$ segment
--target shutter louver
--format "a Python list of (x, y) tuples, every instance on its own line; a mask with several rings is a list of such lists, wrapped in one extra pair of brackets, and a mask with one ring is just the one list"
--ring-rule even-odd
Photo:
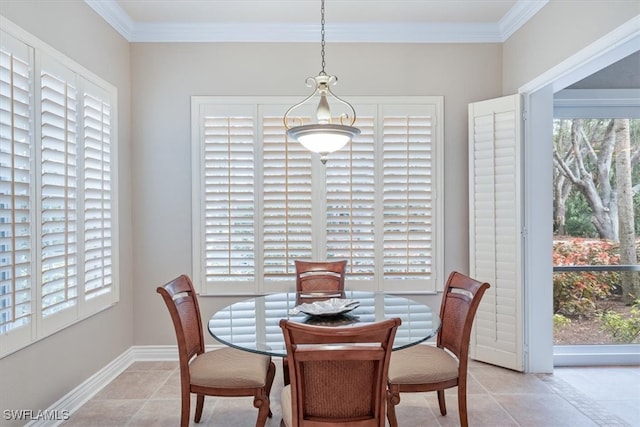
[(77, 90), (74, 84), (66, 79), (60, 78), (43, 71), (41, 78), (41, 139), (41, 164), (42, 172), (41, 195), (42, 205), (41, 209), (42, 243), (41, 251), (42, 273), (42, 300), (43, 318), (77, 304), (77, 178), (76, 174), (77, 156), (77, 118), (76, 114)]
[(330, 158), (326, 165), (326, 207), (327, 259), (347, 259), (347, 273), (350, 280), (358, 279), (373, 280), (375, 269), (375, 157), (374, 117), (365, 117), (360, 115), (356, 125), (362, 132), (344, 148), (331, 154)]
[(416, 336), (422, 336), (424, 329), (433, 329), (433, 312), (427, 313), (420, 309), (416, 310), (412, 304), (408, 304), (406, 299), (385, 295), (383, 304), (385, 308), (385, 318), (396, 317), (400, 318), (404, 324), (412, 326), (409, 328), (403, 328), (399, 329), (396, 335), (396, 340), (401, 340), (409, 342), (414, 341)]
[(112, 224), (111, 211), (112, 207), (111, 192), (111, 108), (109, 103), (101, 97), (85, 92), (83, 101), (84, 149), (84, 287), (85, 299), (91, 299), (112, 291), (113, 280), (112, 273), (112, 243), (111, 234)]
[[(0, 51), (0, 336), (32, 324), (32, 288), (33, 282), (31, 265), (33, 249), (31, 245), (32, 233), (32, 198), (30, 193), (31, 181), (31, 163), (32, 153), (30, 148), (32, 115), (30, 94), (31, 88), (31, 69), (29, 65), (30, 50), (24, 46), (10, 53), (3, 47)], [(3, 32), (3, 42), (9, 41)]]
[(433, 272), (433, 221), (432, 214), (434, 203), (432, 146), (434, 142), (432, 138), (432, 116), (385, 116), (383, 124), (383, 178), (384, 230), (384, 280), (421, 279), (431, 279)]
[(255, 246), (254, 239), (255, 217), (254, 171), (255, 119), (249, 116), (227, 116), (207, 115), (204, 119), (204, 163), (205, 179), (204, 183), (205, 223), (205, 274), (207, 282), (216, 281), (253, 282), (255, 278)]
[(264, 274), (266, 281), (276, 281), (291, 277), (296, 272), (293, 263), (295, 259), (312, 259), (312, 158), (307, 150), (295, 140), (288, 140), (282, 117), (264, 116), (263, 121), (263, 229)]
[(256, 334), (258, 329), (257, 324), (255, 301), (251, 300), (239, 302), (233, 305), (233, 313), (230, 307), (226, 307), (216, 313), (215, 319), (209, 320), (209, 326), (212, 330), (217, 327), (223, 326), (231, 331), (231, 335), (220, 335), (219, 338), (224, 341), (236, 343), (247, 346), (258, 341)]

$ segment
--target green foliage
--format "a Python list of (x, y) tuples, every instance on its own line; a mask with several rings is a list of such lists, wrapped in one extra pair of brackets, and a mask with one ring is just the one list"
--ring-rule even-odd
[(592, 222), (592, 210), (582, 193), (578, 191), (573, 191), (567, 199), (566, 204), (565, 229), (568, 235), (576, 237), (589, 237), (593, 238), (598, 237), (597, 231)]
[(611, 311), (605, 311), (600, 317), (601, 325), (601, 329), (611, 335), (611, 336), (616, 343), (631, 343), (638, 342), (640, 337), (640, 300), (636, 300), (634, 305), (630, 311), (629, 317), (625, 317), (617, 312)]
[(561, 314), (557, 313), (553, 315), (553, 321), (554, 333), (557, 333), (564, 327), (571, 324), (571, 319)]
[[(599, 272), (587, 271), (585, 272), (566, 272), (554, 273), (553, 286), (554, 292), (554, 313), (570, 317), (592, 317), (597, 314), (598, 303), (612, 296), (618, 285), (620, 273), (616, 272)], [(607, 241), (578, 239), (554, 241), (553, 262), (555, 266), (568, 265), (614, 265), (619, 263), (618, 245)]]

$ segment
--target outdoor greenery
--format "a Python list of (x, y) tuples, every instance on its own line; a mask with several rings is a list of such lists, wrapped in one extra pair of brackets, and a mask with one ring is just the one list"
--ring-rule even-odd
[[(621, 292), (618, 285), (620, 273), (616, 272), (560, 272), (554, 274), (554, 313), (569, 317), (592, 317), (598, 315), (599, 303), (613, 297)], [(578, 238), (558, 241), (554, 242), (554, 265), (614, 265), (619, 264), (619, 257), (616, 253), (618, 248), (615, 244), (605, 241)]]
[(638, 338), (640, 337), (640, 300), (636, 300), (635, 305), (631, 308), (629, 317), (625, 317), (618, 312), (606, 310), (601, 316), (602, 329), (611, 335), (616, 343), (629, 343), (638, 342)]
[[(640, 343), (640, 299), (636, 299), (632, 308), (624, 313), (617, 312), (613, 307), (612, 302), (621, 300), (622, 287), (620, 285), (621, 273), (613, 271), (602, 272), (587, 271), (554, 273), (553, 291), (554, 295), (554, 332), (556, 333), (584, 320), (597, 320), (600, 328), (604, 332), (616, 343)], [(575, 238), (565, 238), (554, 241), (554, 265), (619, 265), (618, 243), (595, 239)]]
[[(640, 184), (640, 120), (618, 119), (574, 119), (554, 121), (554, 266), (635, 265), (638, 260), (638, 237), (640, 230)], [(594, 271), (554, 272), (554, 331), (575, 327), (583, 321), (598, 322), (601, 330), (614, 342), (625, 343), (637, 342), (640, 338), (640, 276), (639, 272)]]

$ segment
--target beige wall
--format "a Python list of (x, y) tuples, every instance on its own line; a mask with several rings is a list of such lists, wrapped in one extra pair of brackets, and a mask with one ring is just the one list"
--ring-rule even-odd
[(621, 25), (640, 14), (640, 1), (626, 0), (587, 1), (582, 0), (551, 0), (547, 5), (504, 43), (503, 56), (503, 91), (505, 95), (517, 93), (519, 88), (578, 52)]
[[(136, 309), (135, 314), (135, 340), (137, 344), (173, 344), (175, 340), (169, 318), (160, 298), (155, 293), (155, 287), (183, 272), (191, 272), (191, 224), (190, 97), (194, 95), (286, 95), (307, 96), (305, 78), (320, 72), (320, 59), (317, 45), (303, 44), (132, 44), (132, 110), (134, 138), (133, 157), (134, 212), (133, 217), (135, 265), (134, 272)], [(468, 270), (467, 201), (467, 103), (501, 95), (501, 46), (497, 44), (329, 44), (326, 51), (327, 71), (340, 77), (335, 92), (346, 99), (351, 95), (444, 95), (445, 113), (444, 133), (445, 177), (444, 188), (445, 218), (445, 271), (440, 273), (444, 278), (451, 269)], [(203, 316), (207, 317), (230, 302), (229, 298), (202, 297), (201, 301)]]
[(120, 187), (119, 212), (121, 232), (120, 237), (120, 302), (115, 306), (0, 360), (0, 411), (7, 409), (45, 409), (106, 365), (134, 344), (132, 322), (133, 313), (131, 219), (130, 74), (129, 44), (109, 26), (82, 1), (13, 1), (1, 0), (0, 11), (3, 16), (118, 88), (119, 183)]

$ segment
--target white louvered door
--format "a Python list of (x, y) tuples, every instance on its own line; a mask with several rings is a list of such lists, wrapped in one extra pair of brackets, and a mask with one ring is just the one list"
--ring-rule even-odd
[(491, 287), (485, 294), (477, 313), (471, 342), (471, 358), (518, 371), (523, 371), (523, 324), (521, 255), (522, 251), (521, 218), (521, 111), (519, 94), (496, 99), (469, 104), (469, 135), (470, 275), (478, 280), (490, 282)]

